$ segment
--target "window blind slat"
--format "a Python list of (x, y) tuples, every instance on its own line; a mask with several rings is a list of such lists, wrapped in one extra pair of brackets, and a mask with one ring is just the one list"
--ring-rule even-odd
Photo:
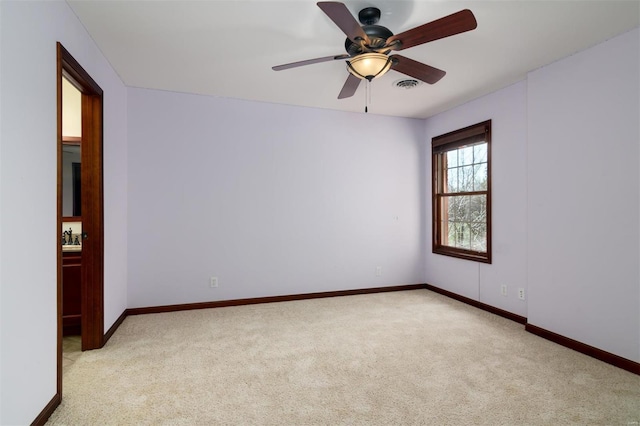
[(433, 138), (432, 141), (432, 148), (434, 153), (438, 153), (455, 149), (468, 145), (484, 141), (486, 140), (489, 131), (491, 120), (489, 120), (482, 123), (477, 124)]

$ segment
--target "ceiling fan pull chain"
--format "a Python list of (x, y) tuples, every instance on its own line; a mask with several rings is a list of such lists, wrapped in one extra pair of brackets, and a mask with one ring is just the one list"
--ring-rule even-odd
[(365, 91), (365, 113), (368, 113), (368, 106), (370, 99), (370, 80), (366, 80)]
[(368, 80), (365, 84), (365, 94), (364, 92), (365, 98), (365, 107), (364, 112), (367, 113), (368, 113), (367, 93), (368, 91)]

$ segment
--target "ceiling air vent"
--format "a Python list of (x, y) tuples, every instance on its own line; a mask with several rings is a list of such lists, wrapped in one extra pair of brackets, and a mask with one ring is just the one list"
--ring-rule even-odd
[(422, 82), (418, 80), (414, 79), (402, 79), (394, 82), (393, 85), (394, 87), (407, 90), (412, 89), (422, 84)]

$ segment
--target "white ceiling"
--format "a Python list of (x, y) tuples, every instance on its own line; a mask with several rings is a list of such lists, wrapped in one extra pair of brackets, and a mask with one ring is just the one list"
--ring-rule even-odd
[[(90, 0), (67, 0), (95, 41), (127, 86), (138, 87), (337, 110), (363, 112), (365, 101), (365, 84), (361, 84), (353, 98), (338, 100), (337, 96), (348, 75), (344, 61), (333, 61), (275, 72), (271, 66), (308, 59), (344, 53), (345, 36), (312, 0), (273, 1), (269, 0), (202, 1)], [(640, 1), (560, 1), (556, 0), (500, 1), (423, 1), (355, 0), (344, 2), (355, 17), (363, 7), (374, 6), (382, 10), (381, 25), (399, 33), (466, 8), (476, 15), (478, 29), (404, 50), (400, 54), (446, 71), (447, 75), (435, 85), (424, 84), (410, 90), (396, 88), (392, 84), (406, 76), (393, 70), (371, 83), (370, 113), (396, 116), (425, 118), (523, 79), (528, 72), (639, 26), (640, 16)]]

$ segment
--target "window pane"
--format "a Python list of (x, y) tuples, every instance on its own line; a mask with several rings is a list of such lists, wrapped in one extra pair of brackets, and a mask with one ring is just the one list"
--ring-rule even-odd
[(452, 246), (456, 246), (456, 223), (454, 222), (448, 222), (447, 237), (447, 241), (445, 241), (441, 242), (445, 245)]
[(467, 207), (465, 220), (469, 222), (479, 222), (486, 223), (486, 195), (473, 195), (475, 196), (462, 197), (467, 199)]
[(471, 223), (471, 250), (483, 252), (486, 252), (487, 248), (486, 239), (486, 224), (482, 223)]
[(457, 150), (451, 150), (453, 151), (449, 151), (446, 153), (447, 157), (447, 167), (451, 168), (453, 167), (457, 167), (458, 165), (457, 154), (458, 154)]
[(479, 164), (472, 166), (474, 167), (473, 171), (474, 177), (474, 191), (483, 191), (487, 190), (488, 176), (487, 167), (487, 163)]
[(473, 162), (473, 153), (474, 149), (473, 146), (468, 146), (470, 147), (466, 147), (458, 149), (459, 166), (460, 165), (471, 165)]
[(442, 243), (449, 246), (470, 250), (486, 252), (486, 195), (473, 195), (471, 196), (456, 196), (448, 197), (448, 208), (447, 212), (448, 216), (448, 241)]
[(445, 193), (481, 191), (487, 190), (488, 181), (487, 152), (487, 143), (481, 143), (481, 144), (455, 149), (442, 154), (446, 156), (447, 167), (446, 172), (446, 184)]
[(444, 192), (457, 192), (459, 191), (458, 180), (458, 168), (453, 168), (446, 171), (447, 175), (447, 187)]
[(457, 237), (456, 246), (460, 248), (466, 249), (470, 249), (470, 227), (468, 223), (457, 223)]
[(464, 203), (464, 197), (449, 197), (448, 210), (447, 212), (449, 221), (458, 222), (463, 220), (465, 208)]
[(481, 143), (483, 144), (478, 144), (473, 146), (474, 152), (474, 163), (478, 163), (487, 162), (487, 144), (485, 143)]
[(458, 172), (459, 178), (459, 182), (458, 192), (470, 192), (474, 190), (474, 166), (466, 166), (460, 167)]

